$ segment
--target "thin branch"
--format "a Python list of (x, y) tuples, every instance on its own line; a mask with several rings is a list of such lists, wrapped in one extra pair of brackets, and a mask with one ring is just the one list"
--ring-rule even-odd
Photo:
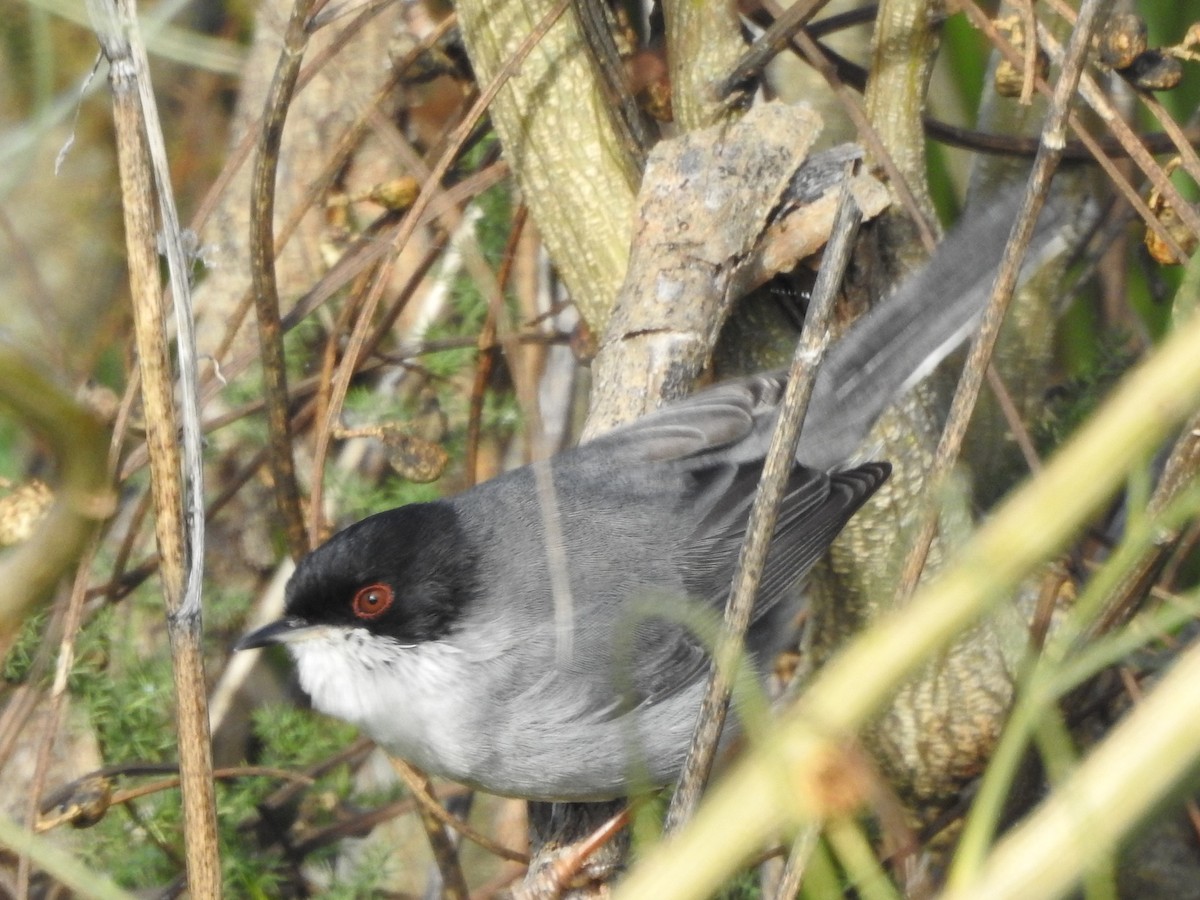
[[(441, 181), (495, 96), (566, 9), (571, 0), (559, 0), (530, 33), (480, 96), (454, 133), (452, 140), (424, 183), (420, 194), (406, 215), (398, 231), (389, 244), (393, 251), (405, 245), (422, 219), (424, 213), (440, 190)], [(381, 268), (365, 300), (358, 320), (348, 340), (344, 355), (334, 380), (326, 419), (327, 427), (319, 431), (313, 457), (320, 459), (326, 455), (329, 435), (341, 412), (350, 383), (363, 353), (368, 331), (386, 285), (390, 281), (395, 252)]]
[(854, 162), (847, 166), (836, 218), (806, 317), (803, 333), (792, 361), (780, 413), (764, 465), (732, 583), (723, 630), (717, 646), (685, 765), (663, 826), (667, 834), (677, 831), (691, 818), (708, 779), (728, 707), (734, 672), (742, 653), (744, 639), (787, 481), (795, 466), (795, 451), (817, 372), (828, 343), (836, 298), (862, 217), (852, 191)]
[[(1105, 171), (1115, 188), (1138, 213), (1149, 228), (1181, 259), (1187, 258), (1176, 241), (1142, 199), (1123, 171), (1115, 165), (1075, 112), (1071, 112), (1067, 120), (1071, 129)], [(1164, 186), (1165, 176), (1131, 129), (1103, 98), (1085, 97), (1089, 103), (1098, 102), (1107, 110), (1100, 114), (1124, 149), (1126, 155), (1137, 163), (1147, 177), (1172, 204), (1181, 202), (1178, 193), (1168, 181)], [(950, 0), (965, 14), (972, 25), (984, 33), (998, 52), (1015, 65), (1021, 65), (1023, 56), (1006, 38), (1000, 35), (990, 19), (973, 0)], [(1052, 96), (1052, 89), (1041, 77), (1034, 82), (1037, 90), (1045, 96)], [(1085, 75), (1080, 81), (1080, 90), (1090, 82)], [(1046, 38), (1044, 30), (1039, 27), (1039, 40)], [(1054, 41), (1054, 48), (1061, 52), (1061, 47)]]
[[(928, 474), (929, 484), (943, 484), (958, 457), (1010, 302), (1018, 280), (1022, 261), (1031, 239), (1053, 175), (1061, 158), (1069, 113), (1083, 69), (1102, 0), (1085, 0), (1047, 113), (1041, 139), (1042, 149), (1035, 161), (1017, 221), (1009, 238), (992, 293), (953, 398), (948, 418)], [(901, 573), (897, 594), (898, 602), (904, 602), (911, 594), (921, 576), (938, 523), (937, 509), (926, 513)]]
[[(1181, 528), (1159, 530), (1153, 543), (1134, 563), (1113, 592), (1103, 613), (1089, 630), (1092, 637), (1109, 632), (1129, 620), (1149, 593), (1184, 534)], [(1147, 506), (1146, 515), (1153, 516), (1162, 512), (1185, 490), (1194, 484), (1200, 468), (1200, 415), (1185, 424), (1182, 435), (1175, 443), (1164, 467), (1163, 472)]]
[(727, 98), (736, 92), (745, 91), (750, 83), (760, 78), (768, 63), (792, 42), (794, 36), (818, 13), (828, 4), (829, 0), (802, 0), (784, 10), (772, 9), (774, 21), (743, 55), (732, 69), (716, 87), (718, 97)]
[(784, 870), (774, 893), (775, 900), (795, 900), (799, 893), (803, 877), (813, 853), (817, 846), (820, 830), (817, 826), (809, 826), (800, 830), (790, 847)]
[[(1105, 123), (1127, 149), (1132, 160), (1149, 180), (1152, 185), (1176, 210), (1181, 220), (1196, 236), (1200, 238), (1200, 215), (1193, 206), (1184, 200), (1159, 164), (1155, 161), (1132, 128), (1113, 105), (1091, 75), (1085, 69), (1079, 78), (1078, 87), (1079, 93), (1092, 109)], [(1049, 31), (1039, 24), (1038, 37), (1052, 59), (1066, 69), (1068, 54)], [(1185, 253), (1179, 259), (1188, 259)]]
[[(190, 345), (190, 313), (179, 236), (166, 174), (165, 159), (146, 62), (135, 13), (128, 0), (111, 3), (89, 0), (88, 8), (105, 56), (109, 61), (135, 331), (151, 465), (151, 482), (176, 696), (188, 882), (194, 896), (220, 898), (221, 884), (201, 636), (200, 596), (203, 543), (202, 485), (199, 470), (199, 427), (193, 385), (186, 384), (194, 375), (194, 354)], [(169, 256), (181, 332), (180, 361), (183, 381), (186, 471), (181, 464), (178, 433), (180, 416), (176, 413), (159, 276), (152, 171), (158, 176), (158, 204), (165, 229), (174, 229), (174, 250)]]
[(430, 782), (427, 776), (405, 761), (389, 755), (389, 762), (416, 801), (418, 814), (424, 827), (429, 844), (442, 879), (441, 894), (444, 900), (469, 900), (469, 890), (462, 872), (456, 846), (445, 830), (442, 820), (437, 811), (445, 812), (433, 794)]
[(307, 553), (309, 546), (296, 474), (287, 404), (288, 393), (275, 267), (274, 213), (276, 176), (283, 130), (287, 112), (295, 87), (308, 38), (307, 25), (314, 0), (296, 0), (284, 34), (280, 57), (264, 105), (266, 111), (252, 174), (250, 256), (252, 287), (256, 307), (269, 441), (269, 460), (274, 481), (273, 488), (292, 559), (298, 560)]
[[(355, 147), (359, 146), (369, 126), (371, 113), (402, 83), (410, 68), (455, 26), (456, 18), (452, 13), (396, 64), (391, 77), (384, 82), (366, 104), (363, 112), (340, 138), (320, 174), (314, 179), (280, 227), (276, 236), (275, 254), (279, 254), (317, 200), (332, 184), (345, 165)], [(252, 289), (247, 289), (230, 318), (221, 341), (213, 355), (222, 362), (233, 343), (240, 326), (254, 299)], [(226, 166), (231, 178), (243, 156), (247, 155), (262, 124), (260, 117), (231, 155), (231, 162)], [(317, 61), (328, 56), (328, 46), (320, 56), (302, 70), (296, 88), (297, 95), (317, 72)], [(298, 304), (284, 319), (285, 331), (291, 327), (290, 322), (297, 313)], [(193, 221), (192, 228), (198, 232), (203, 220), (199, 211)], [(306, 300), (318, 291), (319, 285), (306, 295)], [(360, 270), (356, 269), (345, 276), (346, 281)], [(212, 204), (216, 201), (215, 191), (210, 191)], [(334, 274), (332, 270), (323, 277), (322, 282)], [(229, 371), (230, 378), (242, 369)]]

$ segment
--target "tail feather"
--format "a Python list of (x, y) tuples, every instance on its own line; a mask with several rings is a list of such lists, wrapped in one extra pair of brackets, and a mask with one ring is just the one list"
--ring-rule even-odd
[[(1021, 191), (1002, 194), (981, 211), (967, 217), (941, 244), (927, 265), (908, 279), (893, 294), (855, 324), (827, 353), (817, 377), (797, 456), (809, 465), (828, 468), (845, 462), (889, 403), (924, 377), (971, 334), (985, 307), (1006, 242), (1019, 208)], [(1023, 278), (1062, 246), (1065, 214), (1061, 204), (1048, 203), (1039, 218), (1022, 271)]]

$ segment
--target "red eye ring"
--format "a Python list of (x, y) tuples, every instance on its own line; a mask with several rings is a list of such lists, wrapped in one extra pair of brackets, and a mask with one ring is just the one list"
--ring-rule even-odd
[(363, 587), (357, 591), (352, 601), (351, 606), (354, 615), (361, 619), (370, 620), (377, 618), (389, 609), (394, 600), (394, 591), (388, 584), (377, 583)]

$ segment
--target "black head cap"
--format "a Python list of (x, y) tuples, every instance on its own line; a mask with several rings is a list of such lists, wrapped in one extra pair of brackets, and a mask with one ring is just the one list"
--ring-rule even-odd
[(407, 644), (433, 640), (446, 636), (476, 594), (476, 549), (468, 545), (453, 508), (443, 501), (406, 506), (375, 515), (348, 527), (301, 560), (286, 589), (286, 615), (310, 625), (322, 624), (364, 627)]

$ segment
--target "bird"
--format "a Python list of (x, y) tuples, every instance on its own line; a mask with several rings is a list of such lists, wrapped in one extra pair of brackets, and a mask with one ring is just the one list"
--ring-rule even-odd
[[(787, 374), (771, 371), (717, 384), (545, 460), (517, 468), (451, 497), (386, 510), (344, 528), (301, 560), (286, 587), (284, 617), (242, 637), (237, 651), (282, 643), (295, 661), (299, 684), (317, 710), (357, 725), (387, 751), (433, 773), (491, 793), (543, 801), (603, 801), (671, 783), (684, 765), (711, 658), (699, 622), (714, 622), (725, 604)], [(856, 449), (883, 408), (960, 343), (978, 318), (1018, 202), (1006, 196), (966, 222), (941, 245), (927, 266), (848, 330), (822, 363), (786, 486), (745, 642), (747, 661), (760, 679), (794, 635), (803, 604), (802, 578), (891, 472), (888, 462), (856, 459)], [(1049, 206), (1034, 234), (1032, 257), (1054, 252), (1062, 216)], [(735, 715), (722, 739), (729, 743), (740, 729)]]

